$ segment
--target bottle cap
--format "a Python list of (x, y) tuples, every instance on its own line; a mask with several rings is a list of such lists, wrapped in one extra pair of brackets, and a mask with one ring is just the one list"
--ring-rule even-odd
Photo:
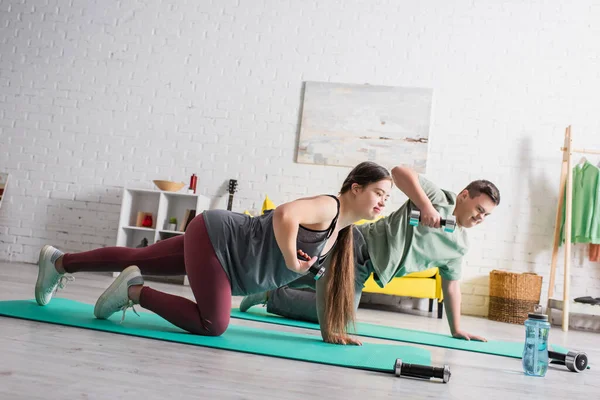
[(542, 313), (542, 306), (538, 304), (534, 306), (534, 312), (532, 313), (528, 313), (528, 318), (538, 320), (548, 321), (548, 315)]

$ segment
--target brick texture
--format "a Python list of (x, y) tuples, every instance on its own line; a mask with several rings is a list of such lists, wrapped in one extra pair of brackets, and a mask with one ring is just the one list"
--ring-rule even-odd
[[(600, 84), (599, 5), (591, 1), (566, 2), (380, 1), (160, 1), (0, 0), (0, 168), (12, 175), (0, 212), (0, 259), (35, 263), (40, 246), (49, 242), (72, 252), (115, 244), (122, 186), (151, 187), (151, 179), (187, 180), (192, 173), (199, 174), (199, 191), (213, 199), (213, 207), (225, 207), (227, 182), (231, 177), (240, 180), (233, 210), (258, 211), (266, 194), (277, 204), (308, 194), (336, 192), (350, 168), (295, 164), (294, 159), (303, 81), (311, 80), (434, 88), (434, 99), (427, 176), (445, 188), (460, 191), (471, 179), (488, 178), (499, 185), (503, 203), (484, 225), (472, 231), (473, 247), (464, 264), (464, 313), (486, 315), (489, 272), (495, 268), (535, 272), (544, 275), (543, 299), (547, 289), (564, 128), (571, 123), (576, 147), (600, 147), (597, 108)], [(600, 264), (587, 261), (586, 246), (574, 246), (572, 294), (600, 296)], [(386, 213), (407, 199), (397, 189)], [(557, 280), (562, 281), (562, 248)], [(600, 157), (588, 157), (596, 164)]]

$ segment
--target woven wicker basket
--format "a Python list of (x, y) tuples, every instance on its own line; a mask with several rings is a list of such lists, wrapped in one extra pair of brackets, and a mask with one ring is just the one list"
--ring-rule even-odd
[(519, 324), (523, 324), (528, 317), (528, 313), (533, 311), (535, 305), (539, 304), (541, 292), (542, 280), (542, 276), (532, 273), (516, 273), (497, 270), (490, 271), (489, 308), (488, 318), (491, 320)]

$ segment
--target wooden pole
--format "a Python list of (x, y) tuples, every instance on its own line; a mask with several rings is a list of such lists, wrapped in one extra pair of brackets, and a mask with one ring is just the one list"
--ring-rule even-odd
[(566, 164), (567, 168), (566, 181), (566, 205), (565, 212), (566, 216), (565, 221), (565, 248), (564, 257), (565, 261), (564, 266), (564, 279), (563, 300), (562, 329), (564, 332), (568, 331), (569, 325), (569, 313), (570, 277), (571, 242), (572, 214), (572, 192), (571, 151), (572, 140), (571, 133), (571, 126), (569, 125), (566, 129)]
[[(571, 149), (571, 153), (590, 154), (600, 154), (600, 151), (583, 149)], [(565, 151), (565, 147), (562, 147), (561, 150)]]
[[(560, 244), (560, 234), (562, 217), (564, 202), (566, 182), (567, 172), (567, 153), (563, 149), (563, 157), (561, 165), (561, 171), (559, 187), (558, 204), (556, 214), (554, 236), (552, 258), (551, 265), (550, 278), (548, 290), (548, 306), (554, 294), (556, 269), (558, 257), (558, 252)], [(567, 135), (565, 132), (565, 146), (567, 146)]]

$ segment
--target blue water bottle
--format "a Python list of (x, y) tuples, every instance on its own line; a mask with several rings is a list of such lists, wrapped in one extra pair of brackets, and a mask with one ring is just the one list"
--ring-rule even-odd
[(546, 374), (548, 367), (548, 339), (550, 328), (547, 315), (543, 314), (541, 305), (536, 305), (533, 313), (528, 313), (528, 319), (524, 322), (526, 334), (522, 360), (523, 369), (526, 375), (542, 377)]

